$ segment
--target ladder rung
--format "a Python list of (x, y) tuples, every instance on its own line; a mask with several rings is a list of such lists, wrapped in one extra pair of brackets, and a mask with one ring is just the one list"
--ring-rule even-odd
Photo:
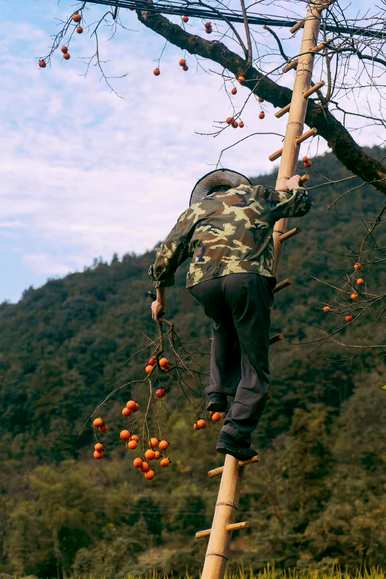
[(298, 145), (305, 141), (306, 140), (311, 137), (314, 137), (317, 133), (317, 129), (315, 128), (311, 128), (313, 129), (310, 129), (304, 133), (296, 139), (296, 144)]
[(325, 82), (323, 81), (321, 81), (312, 86), (307, 90), (303, 93), (304, 98), (308, 98), (310, 96), (314, 93), (321, 89), (325, 84)]
[[(286, 73), (293, 69), (296, 69), (300, 60), (297, 58), (295, 58), (284, 66), (282, 70), (283, 73)], [(322, 50), (327, 47), (326, 46), (328, 41), (319, 44), (311, 48), (309, 52), (314, 53), (320, 52)]]
[(325, 48), (326, 48), (326, 42), (322, 42), (311, 49), (311, 52), (319, 52)]
[[(244, 461), (239, 461), (238, 464), (238, 468), (243, 467), (249, 464), (256, 463), (260, 461), (260, 459), (259, 455), (255, 455), (255, 456), (248, 460)], [(208, 474), (209, 478), (213, 478), (222, 474), (224, 468), (225, 467), (221, 466), (208, 471)]]
[[(232, 523), (225, 526), (226, 530), (230, 532), (247, 528), (249, 527), (249, 523), (245, 521), (242, 522), (234, 523)], [(195, 538), (198, 539), (204, 538), (209, 536), (211, 532), (211, 529), (207, 529), (205, 530), (199, 531), (195, 533)]]
[(199, 539), (204, 538), (209, 536), (211, 532), (211, 529), (207, 529), (205, 530), (199, 531), (195, 533), (195, 539)]
[(309, 174), (305, 174), (300, 177), (299, 184), (303, 186), (306, 183), (310, 180), (310, 176)]
[(304, 19), (299, 21), (291, 28), (290, 29), (291, 34), (295, 34), (298, 30), (304, 27), (305, 20)]
[(275, 113), (275, 117), (278, 118), (280, 118), (285, 115), (285, 114), (289, 112), (290, 108), (290, 103)]
[(232, 523), (227, 525), (226, 528), (226, 530), (231, 532), (234, 531), (244, 529), (249, 527), (249, 523), (247, 521), (243, 521), (243, 522)]
[(281, 149), (280, 149), (276, 151), (268, 157), (270, 161), (275, 161), (277, 159), (282, 155), (283, 151), (282, 147)]
[(295, 59), (285, 65), (282, 70), (283, 73), (286, 73), (293, 69), (296, 69), (298, 65), (298, 59)]
[(278, 283), (276, 285), (273, 290), (273, 293), (276, 293), (288, 287), (292, 284), (292, 282), (289, 278), (285, 278), (285, 279)]
[(299, 227), (296, 227), (289, 230), (284, 233), (279, 237), (279, 241), (282, 242), (296, 235), (301, 231)]
[(280, 341), (284, 340), (284, 334), (282, 333), (278, 333), (270, 338), (269, 343), (271, 345)]

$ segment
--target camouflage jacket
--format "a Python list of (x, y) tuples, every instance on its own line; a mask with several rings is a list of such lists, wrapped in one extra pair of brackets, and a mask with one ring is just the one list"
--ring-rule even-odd
[(174, 284), (174, 274), (179, 265), (189, 257), (192, 258), (187, 275), (186, 286), (190, 287), (200, 282), (234, 273), (254, 272), (266, 276), (273, 277), (273, 226), (279, 218), (304, 216), (309, 210), (311, 205), (308, 193), (303, 188), (293, 192), (280, 192), (260, 186), (241, 185), (223, 192), (218, 192), (193, 205), (182, 214), (164, 242), (157, 249), (155, 261), (148, 271), (156, 287), (170, 286)]

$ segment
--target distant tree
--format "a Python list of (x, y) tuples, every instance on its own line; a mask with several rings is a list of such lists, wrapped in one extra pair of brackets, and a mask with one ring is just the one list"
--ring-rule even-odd
[(328, 482), (328, 486), (331, 498), (319, 517), (309, 525), (306, 531), (306, 537), (309, 542), (311, 552), (316, 559), (328, 558), (341, 565), (358, 565), (358, 560), (363, 568), (386, 564), (386, 531), (385, 527), (386, 507), (385, 489), (386, 479), (385, 445), (386, 431), (385, 417), (386, 403), (386, 393), (381, 389), (382, 381), (382, 373), (373, 372), (364, 383), (360, 384), (352, 397), (345, 405), (341, 416), (334, 426), (333, 435), (332, 455), (336, 466)]

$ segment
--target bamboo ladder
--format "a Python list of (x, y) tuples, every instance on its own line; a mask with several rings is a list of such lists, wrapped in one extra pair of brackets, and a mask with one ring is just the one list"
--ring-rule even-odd
[[(311, 81), (315, 54), (325, 47), (323, 43), (317, 44), (320, 26), (321, 13), (333, 0), (309, 0), (305, 18), (297, 23), (291, 30), (293, 34), (303, 27), (303, 34), (299, 56), (284, 67), (283, 73), (296, 68), (296, 74), (291, 103), (274, 114), (278, 118), (289, 113), (283, 148), (270, 155), (269, 159), (273, 161), (281, 157), (280, 165), (276, 183), (276, 190), (285, 190), (285, 181), (295, 173), (301, 143), (317, 134), (317, 130), (312, 128), (303, 133), (308, 97), (317, 91), (324, 85), (323, 81), (311, 86)], [(224, 465), (207, 472), (210, 478), (222, 475), (211, 529), (197, 532), (195, 538), (209, 538), (201, 579), (220, 579), (224, 577), (231, 535), (232, 531), (248, 528), (248, 522), (233, 522), (235, 512), (238, 506), (242, 473), (245, 466), (259, 461), (258, 455), (248, 461), (239, 461), (231, 455), (226, 455)], [(276, 272), (280, 255), (281, 243), (299, 232), (298, 228), (287, 230), (288, 219), (281, 219), (274, 226), (274, 271)], [(287, 279), (277, 284), (274, 291), (276, 292), (290, 285), (291, 281)], [(283, 337), (279, 334), (271, 339), (271, 343), (278, 341)]]

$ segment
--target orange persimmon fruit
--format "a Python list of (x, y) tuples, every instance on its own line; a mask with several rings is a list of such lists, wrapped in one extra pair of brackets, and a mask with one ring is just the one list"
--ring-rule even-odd
[(104, 420), (100, 417), (98, 417), (93, 420), (93, 426), (96, 428), (101, 428), (104, 424)]
[(150, 449), (147, 449), (144, 455), (146, 460), (150, 461), (155, 459), (155, 454), (154, 450)]
[(130, 440), (131, 436), (131, 433), (127, 430), (125, 429), (120, 432), (120, 436), (119, 434), (121, 440), (124, 441)]
[(166, 450), (169, 446), (169, 442), (166, 440), (161, 440), (158, 445), (160, 450)]
[(211, 415), (211, 419), (213, 422), (217, 422), (221, 420), (222, 418), (222, 414), (219, 412), (213, 412)]

